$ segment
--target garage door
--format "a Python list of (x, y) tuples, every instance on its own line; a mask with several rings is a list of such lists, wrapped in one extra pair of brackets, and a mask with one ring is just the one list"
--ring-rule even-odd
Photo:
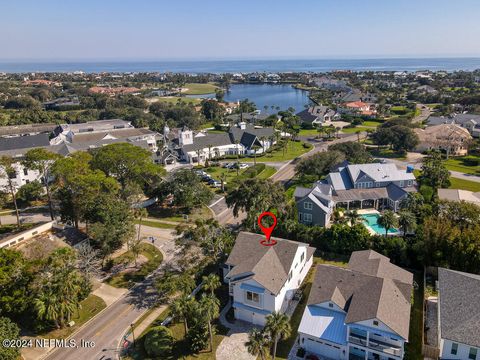
[(328, 343), (320, 341), (316, 341), (305, 337), (305, 348), (310, 351), (329, 358), (336, 359), (340, 359), (342, 358), (341, 354), (341, 350), (339, 346), (334, 346)]
[(235, 311), (235, 318), (241, 320), (251, 323), (253, 323), (253, 314), (252, 312), (241, 309), (236, 308)]

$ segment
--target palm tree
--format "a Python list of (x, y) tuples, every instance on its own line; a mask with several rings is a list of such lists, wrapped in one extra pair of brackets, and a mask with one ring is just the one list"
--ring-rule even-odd
[(221, 191), (224, 192), (225, 192), (225, 184), (227, 177), (226, 173), (224, 172), (222, 172), (219, 176), (219, 177), (221, 184)]
[(256, 165), (256, 158), (257, 150), (261, 147), (255, 144), (251, 147), (254, 151), (254, 165)]
[(208, 150), (209, 157), (208, 158), (210, 162), (211, 160), (211, 150), (213, 146), (214, 145), (209, 144), (208, 146), (207, 144)]
[(179, 320), (183, 320), (184, 324), (185, 335), (188, 331), (187, 315), (191, 306), (191, 304), (193, 300), (186, 295), (182, 295), (182, 296), (174, 300), (170, 306), (170, 310), (173, 317)]
[(219, 316), (220, 302), (213, 294), (210, 295), (202, 294), (202, 297), (200, 301), (200, 305), (202, 312), (206, 317), (208, 323), (208, 327), (210, 340), (210, 351), (213, 351), (213, 333), (211, 324), (213, 320)]
[(415, 215), (411, 212), (407, 210), (401, 210), (399, 213), (399, 217), (398, 221), (399, 225), (402, 230), (404, 239), (406, 238), (406, 233), (410, 231), (413, 231), (416, 227), (416, 219)]
[(380, 216), (377, 221), (377, 223), (385, 228), (385, 236), (389, 235), (388, 234), (389, 229), (393, 228), (397, 226), (398, 226), (398, 220), (394, 212), (390, 210), (385, 210)]
[(255, 356), (260, 356), (262, 360), (265, 360), (266, 354), (267, 356), (267, 351), (266, 347), (269, 343), (269, 339), (266, 333), (256, 328), (251, 330), (248, 336), (248, 340), (245, 344), (249, 353)]
[(358, 214), (357, 210), (350, 210), (352, 211), (347, 211), (345, 214), (345, 216), (348, 220), (351, 226), (355, 225), (360, 219), (360, 215)]
[(17, 192), (13, 179), (16, 178), (16, 171), (13, 165), (15, 160), (10, 156), (5, 155), (0, 158), (0, 167), (4, 170), (0, 177), (6, 178), (7, 182), (7, 188), (10, 193), (15, 209), (17, 223), (17, 227), (20, 227), (20, 220), (16, 194)]
[(290, 336), (291, 332), (291, 328), (289, 318), (287, 315), (276, 312), (274, 312), (266, 317), (266, 322), (265, 331), (269, 333), (270, 340), (273, 341), (273, 360), (274, 360), (276, 356), (277, 344), (280, 339), (284, 339)]
[(317, 133), (318, 133), (317, 137), (320, 138), (320, 137), (323, 138), (323, 136), (325, 133), (325, 129), (322, 125), (318, 125), (320, 126), (317, 126)]
[(210, 291), (210, 295), (214, 297), (214, 291), (221, 286), (221, 284), (219, 280), (219, 277), (215, 274), (210, 274), (207, 276), (203, 276), (202, 280), (203, 284), (203, 289), (206, 291)]
[(138, 221), (138, 228), (137, 237), (136, 241), (128, 242), (130, 249), (129, 249), (132, 253), (134, 256), (135, 267), (137, 267), (137, 259), (140, 252), (141, 239), (140, 237), (141, 233), (142, 219), (148, 216), (148, 211), (144, 208), (137, 208), (135, 209), (134, 210), (134, 217), (139, 220)]

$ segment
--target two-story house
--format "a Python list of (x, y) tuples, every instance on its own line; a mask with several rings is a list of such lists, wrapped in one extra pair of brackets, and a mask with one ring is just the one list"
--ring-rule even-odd
[(352, 252), (347, 269), (328, 265), (319, 265), (316, 270), (316, 274), (302, 319), (298, 330), (299, 336), (299, 345), (308, 352), (331, 359), (350, 360), (401, 360), (404, 355), (404, 345), (408, 340), (410, 316), (410, 300), (412, 289), (413, 275), (397, 266), (391, 264), (389, 258), (371, 250)]
[(223, 273), (225, 282), (229, 284), (229, 292), (232, 297), (232, 305), (234, 309), (235, 318), (261, 326), (265, 325), (265, 317), (273, 312), (285, 312), (312, 265), (315, 248), (309, 246), (308, 244), (272, 237), (277, 243), (272, 246), (265, 246), (259, 243), (265, 236), (247, 232), (239, 232), (233, 249), (224, 265)]
[(438, 314), (438, 341), (441, 359), (455, 359), (476, 360), (480, 359), (480, 275), (473, 274), (451, 270), (443, 268), (438, 268), (438, 275), (439, 299), (437, 308)]
[(297, 187), (294, 194), (298, 212), (298, 220), (303, 223), (323, 226), (327, 226), (336, 206), (347, 209), (354, 208), (390, 208), (395, 211), (399, 210), (401, 201), (408, 196), (408, 192), (415, 191), (415, 175), (407, 170), (398, 169), (396, 165), (391, 163), (372, 163), (370, 164), (359, 164), (339, 166), (337, 170), (329, 173), (325, 179), (315, 183), (312, 188)]

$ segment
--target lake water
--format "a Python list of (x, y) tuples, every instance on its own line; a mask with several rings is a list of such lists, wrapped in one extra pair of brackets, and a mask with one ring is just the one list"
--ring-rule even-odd
[[(307, 91), (296, 89), (290, 85), (284, 84), (234, 84), (230, 86), (229, 91), (225, 93), (224, 100), (230, 102), (236, 102), (241, 100), (248, 99), (256, 104), (257, 108), (263, 112), (265, 111), (264, 106), (268, 107), (267, 113), (277, 112), (276, 107), (280, 107), (280, 110), (285, 110), (292, 106), (295, 110), (295, 112), (299, 112), (303, 110), (305, 105), (308, 105), (310, 102)], [(214, 94), (207, 94), (205, 95), (194, 95), (188, 96), (195, 98), (209, 98), (214, 97)], [(272, 110), (271, 106), (275, 108)]]
[(79, 70), (91, 73), (104, 72), (168, 72), (191, 73), (262, 72), (326, 72), (335, 70), (370, 71), (402, 71), (429, 70), (444, 70), (448, 71), (480, 69), (480, 58), (415, 58), (349, 59), (305, 59), (283, 60), (219, 60), (197, 61), (83, 61), (74, 62), (50, 61), (10, 61), (4, 60), (0, 61), (0, 72), (70, 72)]

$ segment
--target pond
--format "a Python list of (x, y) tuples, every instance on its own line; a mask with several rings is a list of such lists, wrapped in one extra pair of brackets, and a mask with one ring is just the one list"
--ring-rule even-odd
[[(277, 113), (277, 106), (281, 110), (287, 110), (290, 106), (294, 108), (296, 113), (304, 110), (305, 106), (311, 103), (308, 97), (308, 91), (296, 89), (289, 84), (234, 84), (230, 86), (229, 91), (225, 93), (224, 100), (230, 102), (235, 102), (241, 100), (248, 99), (256, 104), (257, 108), (263, 112), (266, 105), (268, 108), (267, 112), (272, 113)], [(214, 97), (214, 94), (207, 94), (205, 95), (193, 95), (188, 97), (201, 98), (207, 98)]]

